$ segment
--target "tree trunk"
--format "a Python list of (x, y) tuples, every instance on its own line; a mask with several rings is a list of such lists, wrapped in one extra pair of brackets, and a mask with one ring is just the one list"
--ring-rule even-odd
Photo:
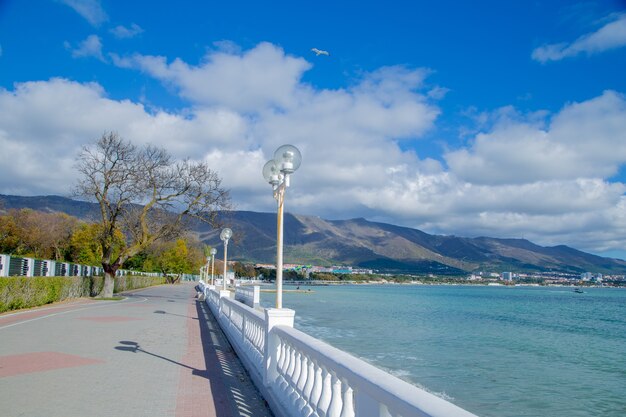
[(112, 264), (107, 262), (103, 262), (104, 278), (104, 283), (103, 290), (101, 296), (105, 298), (109, 298), (113, 297), (114, 289), (114, 281), (116, 273), (119, 268), (120, 264), (116, 262)]
[(115, 273), (105, 272), (104, 275), (104, 285), (103, 290), (101, 296), (105, 298), (111, 298), (113, 297), (114, 285), (114, 281)]

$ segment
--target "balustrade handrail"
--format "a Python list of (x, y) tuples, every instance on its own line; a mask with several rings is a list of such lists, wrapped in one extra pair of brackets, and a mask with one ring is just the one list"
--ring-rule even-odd
[(258, 320), (264, 323), (264, 315), (258, 311), (246, 305), (230, 299), (222, 298), (222, 301), (229, 304), (231, 308), (237, 309), (243, 313), (243, 314), (252, 316)]
[(285, 339), (303, 353), (318, 361), (334, 372), (348, 381), (354, 391), (361, 390), (377, 402), (395, 410), (399, 415), (408, 416), (416, 415), (416, 410), (421, 410), (421, 416), (471, 417), (475, 415), (439, 397), (394, 376), (366, 362), (292, 327), (280, 325), (271, 329), (277, 337)]
[(235, 293), (235, 299), (253, 308), (259, 306), (260, 300), (260, 286), (237, 286)]
[[(269, 309), (262, 313), (228, 297), (228, 292), (216, 291), (201, 281), (200, 287), (211, 310), (264, 396), (277, 415), (292, 416), (312, 416), (323, 415), (327, 417), (397, 416), (444, 417), (477, 417), (471, 413), (439, 397), (400, 379), (366, 362), (292, 327), (294, 310)], [(318, 378), (313, 379), (304, 368), (302, 357), (319, 370), (323, 368), (343, 386), (339, 389), (330, 387), (328, 378), (321, 382)], [(281, 323), (267, 321), (284, 311), (291, 313), (291, 321)], [(325, 385), (313, 388), (312, 383)], [(316, 403), (309, 404), (310, 399)]]

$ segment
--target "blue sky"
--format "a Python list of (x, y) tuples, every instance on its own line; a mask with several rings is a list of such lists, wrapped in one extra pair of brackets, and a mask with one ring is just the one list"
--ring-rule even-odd
[[(239, 210), (273, 211), (275, 204), (259, 170), (280, 144), (293, 143), (303, 151), (303, 167), (295, 174), (287, 202), (287, 211), (333, 219), (360, 217), (422, 229), (427, 232), (465, 236), (523, 237), (543, 245), (565, 244), (594, 253), (626, 258), (626, 3), (622, 1), (503, 1), (277, 2), (191, 2), (64, 0), (0, 1), (0, 193), (24, 195), (68, 194), (77, 177), (72, 162), (81, 146), (94, 141), (106, 130), (115, 130), (130, 141), (163, 146), (176, 156), (206, 160), (220, 173)], [(329, 56), (313, 54), (313, 47), (329, 51)]]

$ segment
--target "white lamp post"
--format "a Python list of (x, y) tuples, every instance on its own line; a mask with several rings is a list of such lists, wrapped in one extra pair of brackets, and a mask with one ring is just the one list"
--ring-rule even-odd
[(208, 256), (206, 256), (206, 261), (207, 261), (205, 266), (203, 266), (203, 278), (206, 282), (208, 285), (209, 269), (210, 261), (210, 257)]
[(232, 230), (229, 228), (224, 228), (221, 233), (220, 235), (220, 239), (224, 242), (224, 256), (223, 279), (223, 290), (226, 290), (227, 262), (227, 250), (228, 242), (232, 235)]
[(274, 155), (274, 159), (267, 162), (263, 168), (263, 175), (268, 182), (273, 186), (274, 196), (278, 203), (277, 214), (277, 244), (276, 267), (276, 284), (277, 288), (276, 297), (276, 308), (282, 309), (283, 257), (283, 223), (284, 201), (285, 190), (290, 184), (290, 175), (294, 173), (299, 167), (302, 159), (300, 151), (294, 145), (283, 145), (277, 149)]
[(215, 285), (214, 280), (214, 261), (215, 255), (217, 252), (218, 251), (214, 248), (211, 248), (210, 252), (211, 256), (211, 285)]

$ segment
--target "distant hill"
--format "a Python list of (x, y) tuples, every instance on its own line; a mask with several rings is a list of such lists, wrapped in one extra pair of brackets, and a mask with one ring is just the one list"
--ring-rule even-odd
[(0, 213), (10, 209), (16, 209), (27, 208), (48, 213), (61, 212), (88, 221), (98, 221), (100, 214), (97, 204), (74, 200), (65, 197), (57, 196), (39, 196), (27, 197), (7, 195), (0, 194)]
[[(331, 221), (312, 216), (293, 215), (286, 212), (284, 222), (284, 259), (286, 263), (326, 265), (343, 264), (391, 272), (457, 274), (479, 270), (508, 270), (516, 272), (529, 271), (597, 272), (622, 274), (626, 273), (626, 261), (593, 255), (565, 246), (543, 247), (523, 239), (500, 239), (487, 237), (471, 238), (451, 236), (431, 235), (419, 230), (382, 223), (370, 222), (363, 218)], [(273, 263), (275, 259), (276, 243), (276, 214), (245, 211), (235, 211), (221, 213), (220, 222), (233, 230), (233, 237), (229, 245), (229, 258), (251, 262)], [(57, 196), (25, 197), (0, 195), (0, 211), (15, 208), (27, 208), (50, 212), (62, 212), (90, 221), (98, 220), (98, 205)], [(202, 241), (220, 248), (222, 243), (219, 239), (220, 230), (214, 230), (205, 225), (195, 224), (192, 228)]]

